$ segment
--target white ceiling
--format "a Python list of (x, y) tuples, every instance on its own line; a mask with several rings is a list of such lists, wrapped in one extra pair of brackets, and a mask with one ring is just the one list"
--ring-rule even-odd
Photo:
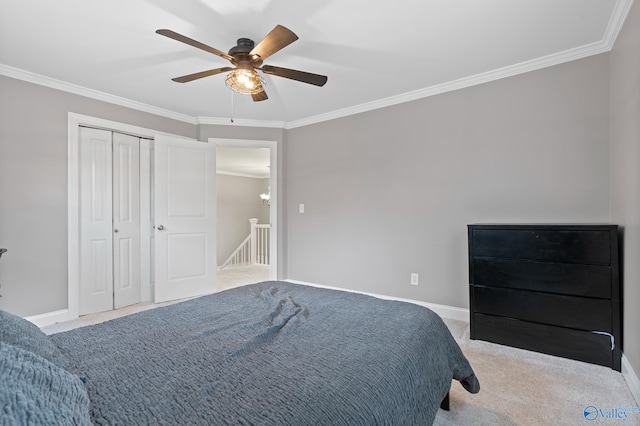
[(245, 148), (223, 147), (217, 147), (216, 152), (216, 168), (218, 173), (255, 178), (270, 178), (270, 150), (267, 148)]
[[(633, 0), (399, 0), (384, 2), (365, 0), (300, 1), (296, 0), (109, 0), (1, 0), (0, 5), (0, 73), (194, 123), (232, 124), (263, 125), (288, 128), (406, 101), (523, 72), (609, 50)], [(170, 80), (174, 77), (229, 65), (224, 59), (155, 33), (156, 28), (170, 29), (223, 51), (235, 46), (237, 38), (246, 37), (258, 42), (278, 23), (296, 32), (300, 39), (267, 59), (265, 63), (329, 76), (327, 84), (322, 88), (265, 74), (268, 101), (253, 103), (248, 95), (235, 95), (224, 85), (224, 74), (182, 84)]]

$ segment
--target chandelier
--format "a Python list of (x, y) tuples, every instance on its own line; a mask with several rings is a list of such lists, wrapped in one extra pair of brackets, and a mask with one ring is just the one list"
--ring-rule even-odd
[(263, 205), (271, 206), (270, 205), (271, 198), (270, 191), (270, 186), (269, 188), (269, 192), (267, 193), (263, 193), (259, 195), (261, 200), (262, 200)]

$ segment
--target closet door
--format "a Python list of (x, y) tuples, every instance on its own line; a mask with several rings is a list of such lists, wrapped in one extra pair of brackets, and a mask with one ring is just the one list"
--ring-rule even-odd
[(81, 128), (79, 149), (80, 165), (80, 274), (80, 302), (79, 315), (110, 310), (113, 308), (112, 217), (112, 132), (104, 130)]
[(140, 244), (140, 138), (119, 133), (113, 133), (113, 278), (113, 305), (115, 309), (141, 302), (141, 267)]

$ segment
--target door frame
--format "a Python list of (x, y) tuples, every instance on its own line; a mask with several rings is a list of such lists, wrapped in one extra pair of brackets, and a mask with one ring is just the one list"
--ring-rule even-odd
[(228, 138), (215, 138), (209, 137), (208, 142), (218, 147), (247, 148), (268, 148), (270, 151), (270, 191), (271, 195), (270, 208), (270, 222), (271, 226), (270, 233), (270, 269), (270, 280), (278, 280), (278, 243), (279, 239), (278, 226), (278, 191), (279, 187), (278, 172), (278, 142), (273, 140), (232, 139)]
[[(66, 312), (56, 312), (55, 321), (64, 321), (79, 318), (80, 264), (80, 222), (79, 211), (80, 203), (79, 180), (79, 127), (84, 126), (91, 127), (128, 134), (143, 138), (140, 145), (141, 202), (141, 241), (149, 241), (151, 237), (151, 225), (150, 208), (142, 209), (142, 202), (148, 202), (148, 194), (143, 195), (143, 186), (150, 188), (151, 183), (149, 178), (151, 165), (148, 159), (151, 149), (149, 142), (142, 143), (145, 139), (154, 139), (156, 135), (163, 134), (171, 136), (176, 136), (168, 133), (80, 114), (69, 112), (68, 117), (68, 242), (68, 300)], [(141, 301), (151, 301), (151, 252), (148, 244), (141, 244)]]
[[(183, 136), (85, 115), (69, 112), (68, 117), (68, 222), (68, 301), (66, 310), (56, 311), (47, 316), (50, 323), (66, 321), (79, 318), (79, 284), (80, 250), (79, 245), (80, 227), (79, 206), (80, 202), (79, 183), (79, 127), (85, 126), (125, 133), (153, 140), (157, 134), (183, 138)], [(270, 247), (271, 253), (270, 278), (274, 280), (278, 279), (279, 261), (278, 241), (279, 237), (278, 203), (280, 183), (278, 179), (278, 160), (277, 141), (236, 139), (209, 138), (207, 142), (222, 146), (253, 148), (270, 148), (271, 203), (270, 216), (272, 237)], [(151, 286), (151, 254), (149, 245), (143, 244), (141, 248), (142, 288), (142, 301), (152, 301)], [(149, 162), (152, 148), (145, 142), (141, 147), (141, 176), (150, 176), (152, 166)], [(150, 241), (152, 224), (149, 211), (148, 217), (141, 217), (141, 241)], [(143, 182), (141, 179), (141, 203), (148, 201), (148, 194), (142, 195)], [(152, 185), (148, 179), (146, 184)]]

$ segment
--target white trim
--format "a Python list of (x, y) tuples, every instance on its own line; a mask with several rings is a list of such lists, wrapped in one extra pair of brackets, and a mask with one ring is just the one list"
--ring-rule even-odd
[(240, 148), (269, 148), (270, 152), (270, 191), (271, 195), (270, 214), (270, 222), (271, 226), (270, 237), (270, 280), (278, 280), (278, 243), (279, 239), (278, 228), (278, 207), (279, 203), (278, 192), (280, 185), (278, 173), (278, 160), (277, 141), (218, 138), (208, 138), (208, 143), (214, 143), (216, 147), (221, 146)]
[(611, 50), (624, 23), (633, 4), (634, 0), (617, 0), (609, 22), (603, 39), (606, 46)]
[[(80, 257), (79, 232), (80, 223), (79, 212), (80, 199), (79, 188), (79, 126), (87, 126), (125, 133), (153, 140), (155, 136), (162, 134), (172, 136), (174, 135), (145, 128), (69, 112), (68, 117), (68, 240), (68, 305), (63, 321), (79, 318), (79, 293), (80, 289), (79, 278)], [(64, 311), (58, 311), (48, 314), (43, 314), (42, 320), (40, 315), (33, 317), (38, 321), (47, 321), (50, 315), (57, 319), (50, 324), (60, 321), (57, 317), (58, 313)], [(150, 283), (142, 283), (143, 291), (150, 291)], [(149, 274), (145, 274), (145, 278), (149, 278)]]
[(152, 184), (152, 170), (153, 140), (146, 138), (140, 138), (140, 242), (150, 242), (150, 244), (141, 244), (140, 253), (140, 257), (141, 269), (140, 273), (141, 281), (141, 303), (150, 302), (153, 300), (152, 275), (151, 269), (152, 261), (152, 254), (151, 245), (154, 243), (152, 229), (152, 207), (151, 209), (152, 199), (151, 192), (153, 191)]
[(290, 129), (344, 117), (421, 99), (506, 78), (568, 62), (608, 51), (611, 49), (602, 42), (597, 42), (588, 45), (513, 65), (436, 85), (394, 96), (311, 117), (304, 119), (288, 122), (285, 128)]
[(99, 100), (196, 125), (202, 124), (291, 129), (408, 102), (501, 79), (606, 52), (611, 50), (618, 34), (633, 4), (633, 0), (617, 0), (605, 33), (603, 40), (521, 63), (436, 85), (391, 97), (289, 122), (243, 119), (211, 117), (193, 117), (80, 86), (5, 65), (0, 64), (0, 74), (10, 77)]
[(78, 315), (72, 315), (68, 309), (67, 309), (41, 314), (25, 317), (25, 319), (40, 327), (68, 321), (78, 318)]
[(236, 126), (253, 127), (276, 128), (286, 128), (286, 123), (283, 121), (276, 121), (258, 120), (234, 118), (233, 121), (229, 118), (205, 117), (196, 117), (196, 124)]
[(165, 135), (173, 137), (185, 138), (185, 136), (176, 135), (169, 133), (132, 125), (85, 115), (69, 112), (68, 114), (70, 122), (73, 118), (74, 123), (78, 126), (89, 126), (102, 129), (111, 130), (149, 139), (154, 139), (156, 135)]
[(618, 34), (622, 27), (634, 0), (617, 0), (605, 33), (602, 40), (535, 59), (474, 75), (394, 96), (298, 120), (284, 122), (284, 129), (291, 129), (383, 108), (469, 87), (553, 66), (594, 55), (606, 52), (611, 50)]
[[(430, 309), (443, 318), (469, 322), (469, 310), (467, 309), (431, 303), (382, 295), (366, 292), (357, 291), (294, 280), (286, 279), (287, 282), (321, 288), (344, 291), (372, 296), (386, 300), (392, 300), (406, 302), (416, 304)], [(60, 322), (69, 321), (78, 318), (78, 315), (72, 315), (69, 309), (52, 312), (25, 318), (40, 327), (54, 324)], [(636, 383), (638, 380), (630, 366), (623, 355), (623, 375), (625, 370), (625, 361), (627, 366), (627, 370), (631, 372), (632, 381), (634, 376)], [(253, 142), (261, 142), (259, 141), (250, 141)], [(630, 379), (627, 379), (628, 384)], [(277, 279), (272, 277), (271, 279)]]
[(171, 111), (140, 102), (102, 92), (45, 76), (5, 65), (0, 64), (0, 75), (3, 75), (43, 86), (86, 97), (118, 105), (140, 111), (196, 125), (195, 118), (187, 115)]
[(637, 404), (640, 405), (640, 380), (638, 376), (632, 367), (627, 358), (623, 353), (622, 355), (621, 372), (632, 394), (635, 399)]
[(287, 282), (315, 287), (349, 292), (371, 296), (381, 299), (398, 301), (410, 303), (425, 307), (430, 309), (443, 318), (451, 319), (469, 322), (469, 309), (461, 308), (445, 305), (443, 305), (426, 302), (383, 295), (367, 292), (358, 291), (306, 282), (296, 280), (286, 279), (285, 281)]
[(216, 174), (221, 175), (227, 175), (231, 176), (242, 177), (258, 179), (265, 179), (270, 178), (270, 175), (260, 175), (245, 173), (230, 172), (224, 171), (216, 171)]

